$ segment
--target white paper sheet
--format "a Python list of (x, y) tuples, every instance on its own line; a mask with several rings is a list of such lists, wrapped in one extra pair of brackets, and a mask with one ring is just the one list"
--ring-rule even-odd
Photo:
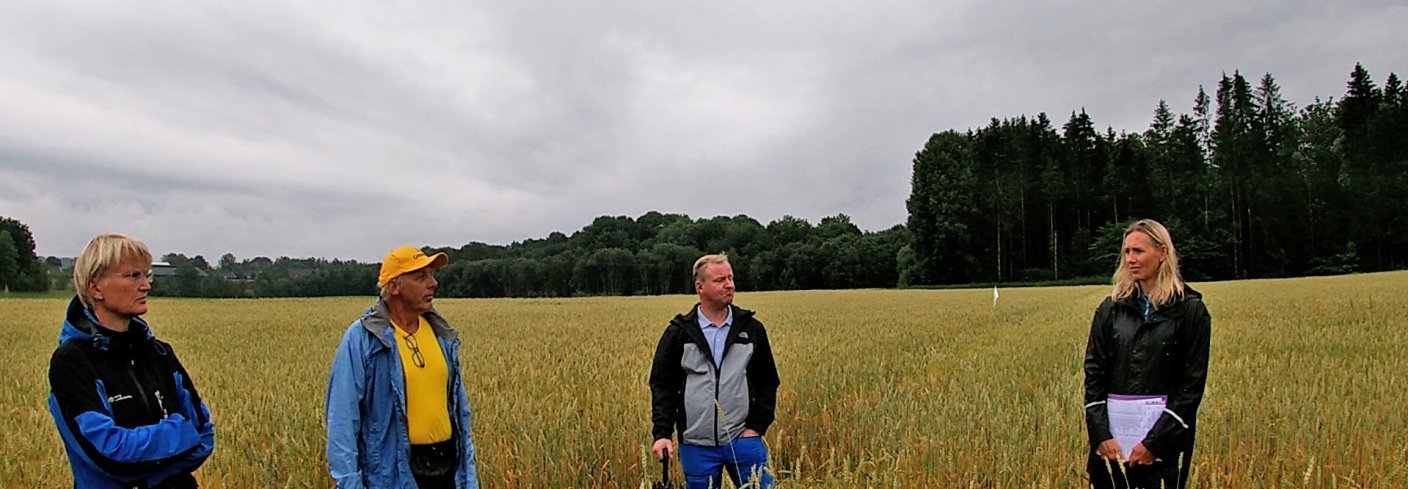
[(1119, 443), (1122, 455), (1127, 460), (1134, 447), (1144, 439), (1167, 407), (1167, 396), (1140, 396), (1110, 395), (1107, 400), (1107, 408), (1110, 430), (1115, 440)]

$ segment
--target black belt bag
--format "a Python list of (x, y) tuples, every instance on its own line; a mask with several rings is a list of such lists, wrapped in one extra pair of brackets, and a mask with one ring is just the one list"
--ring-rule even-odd
[(410, 452), (410, 466), (412, 474), (416, 476), (441, 476), (454, 473), (458, 469), (459, 461), (458, 447), (456, 437), (452, 436), (449, 440), (425, 445), (411, 445)]

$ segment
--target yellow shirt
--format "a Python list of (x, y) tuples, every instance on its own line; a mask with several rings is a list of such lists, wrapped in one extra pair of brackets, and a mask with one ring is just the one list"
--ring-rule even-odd
[(449, 415), (448, 392), (449, 373), (444, 354), (428, 321), (421, 316), (417, 332), (408, 336), (404, 329), (394, 323), (397, 343), (405, 378), (408, 434), (411, 443), (417, 445), (441, 442), (451, 438), (452, 428)]

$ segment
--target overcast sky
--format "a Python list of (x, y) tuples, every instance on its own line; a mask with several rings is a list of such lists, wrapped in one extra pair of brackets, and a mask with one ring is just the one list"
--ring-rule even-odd
[(458, 246), (473, 240), (498, 244), (578, 230), (599, 215), (637, 216), (651, 210), (700, 216), (748, 214), (764, 224), (788, 214), (811, 220), (844, 212), (864, 229), (879, 230), (905, 221), (912, 157), (932, 132), (980, 127), (991, 118), (1047, 113), (1058, 125), (1084, 107), (1099, 127), (1142, 132), (1160, 98), (1186, 113), (1200, 83), (1213, 92), (1220, 73), (1240, 70), (1253, 80), (1270, 71), (1297, 107), (1321, 97), (1341, 97), (1353, 63), (1362, 62), (1380, 86), (1390, 71), (1408, 75), (1408, 5), (1400, 1), (1083, 2), (1079, 1), (865, 2), (472, 2), (45, 2), (0, 3), (0, 214), (29, 224), (41, 255), (74, 256), (94, 233), (117, 231), (143, 238), (155, 253), (252, 256), (336, 257), (375, 261), (396, 244)]

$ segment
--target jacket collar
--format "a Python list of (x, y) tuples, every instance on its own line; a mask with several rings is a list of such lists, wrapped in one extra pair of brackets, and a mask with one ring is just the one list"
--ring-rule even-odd
[[(671, 322), (677, 323), (681, 326), (692, 326), (698, 329), (699, 317), (700, 303), (696, 302), (687, 313), (677, 315)], [(755, 313), (753, 311), (744, 309), (730, 303), (730, 313), (733, 319), (732, 325), (736, 326), (743, 322), (747, 319), (753, 317)]]
[(88, 308), (75, 296), (70, 302), (67, 308), (64, 321), (59, 336), (59, 343), (63, 344), (71, 341), (90, 342), (97, 348), (101, 350), (107, 350), (113, 341), (151, 341), (154, 337), (147, 323), (140, 317), (135, 317), (130, 321), (127, 332), (114, 331), (101, 326), (93, 314), (92, 310)]
[[(1149, 320), (1155, 320), (1162, 318), (1174, 319), (1182, 316), (1185, 312), (1183, 305), (1195, 299), (1201, 300), (1202, 294), (1185, 283), (1183, 293), (1175, 295), (1169, 303), (1156, 309)], [(1137, 291), (1129, 297), (1113, 302), (1117, 305), (1129, 308), (1137, 312), (1142, 316), (1142, 311), (1137, 295), (1143, 293)]]
[[(366, 310), (361, 320), (362, 326), (385, 346), (389, 348), (393, 346), (393, 340), (387, 336), (392, 326), (389, 316), (389, 310), (384, 299), (378, 297), (373, 305)], [(446, 340), (453, 340), (457, 338), (457, 331), (451, 327), (445, 319), (434, 308), (422, 315), (430, 325), (432, 330), (437, 337)]]
[[(703, 351), (708, 351), (709, 345), (699, 324), (699, 314), (700, 304), (696, 303), (688, 313), (678, 315), (670, 321), (670, 326), (682, 328), (685, 335)], [(755, 312), (730, 304), (730, 309), (733, 319), (730, 329), (725, 341), (724, 354), (726, 357), (729, 350), (752, 321)], [(713, 361), (712, 355), (707, 355)]]

